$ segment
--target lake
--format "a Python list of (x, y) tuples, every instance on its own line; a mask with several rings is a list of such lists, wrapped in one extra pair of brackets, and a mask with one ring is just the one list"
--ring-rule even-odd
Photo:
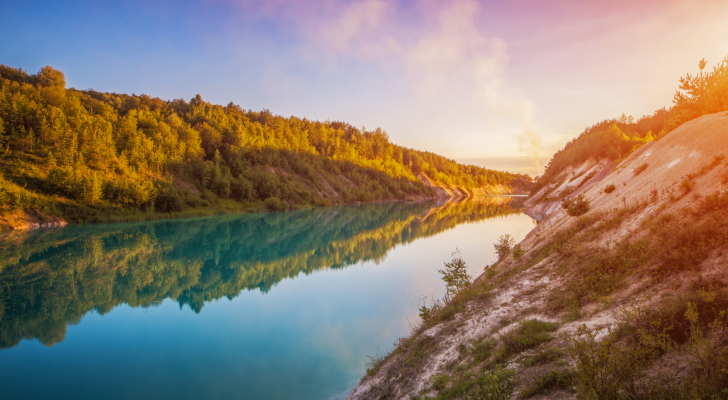
[(77, 225), (55, 230), (36, 230), (24, 237), (0, 240), (0, 386), (3, 399), (231, 399), (330, 399), (346, 397), (365, 373), (366, 356), (386, 351), (418, 321), (417, 302), (423, 296), (442, 297), (445, 288), (438, 271), (458, 248), (474, 277), (494, 260), (493, 243), (506, 232), (520, 241), (536, 224), (511, 197), (478, 197), (460, 202), (400, 202), (319, 208), (279, 213), (247, 214), (120, 224)]

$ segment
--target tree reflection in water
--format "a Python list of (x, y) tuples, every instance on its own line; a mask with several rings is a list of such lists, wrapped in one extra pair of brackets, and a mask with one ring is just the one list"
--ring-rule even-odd
[(64, 340), (67, 324), (77, 324), (90, 309), (103, 314), (124, 303), (134, 307), (151, 307), (168, 298), (175, 299), (182, 308), (185, 304), (199, 314), (206, 302), (226, 297), (232, 299), (244, 290), (259, 290), (265, 294), (282, 280), (324, 269), (337, 269), (361, 262), (382, 261), (394, 246), (437, 234), (463, 223), (474, 222), (521, 212), (521, 205), (508, 197), (478, 197), (458, 202), (401, 202), (318, 208), (290, 212), (235, 215), (190, 219), (118, 224), (75, 226), (53, 231), (36, 231), (26, 236), (0, 242), (0, 348), (14, 347), (23, 339), (37, 339), (48, 347)]

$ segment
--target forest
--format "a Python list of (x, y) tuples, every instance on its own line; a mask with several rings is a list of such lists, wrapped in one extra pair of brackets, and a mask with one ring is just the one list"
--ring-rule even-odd
[(531, 177), (461, 164), (430, 152), (414, 150), (393, 144), (385, 131), (360, 129), (343, 122), (319, 121), (273, 115), (269, 110), (251, 111), (232, 103), (222, 106), (205, 102), (199, 94), (188, 102), (181, 99), (168, 101), (146, 95), (103, 93), (92, 90), (67, 89), (63, 72), (48, 66), (33, 74), (0, 64), (0, 207), (3, 212), (34, 210), (45, 215), (59, 216), (70, 222), (109, 221), (158, 217), (162, 214), (193, 215), (201, 210), (216, 212), (265, 208), (278, 211), (293, 207), (432, 197), (434, 192), (430, 185), (470, 189), (499, 185), (529, 185)]
[(564, 148), (555, 153), (546, 167), (544, 174), (536, 179), (537, 183), (532, 190), (534, 193), (552, 180), (567, 167), (580, 164), (590, 158), (603, 159), (622, 160), (642, 145), (654, 140), (658, 140), (684, 123), (701, 116), (728, 110), (728, 56), (711, 71), (704, 72), (706, 64), (705, 59), (698, 62), (699, 74), (693, 75), (688, 74), (680, 79), (679, 88), (674, 96), (672, 107), (668, 109), (664, 107), (656, 111), (651, 115), (646, 115), (636, 120), (632, 117), (624, 114), (618, 119), (605, 120), (587, 128), (577, 137), (566, 144)]

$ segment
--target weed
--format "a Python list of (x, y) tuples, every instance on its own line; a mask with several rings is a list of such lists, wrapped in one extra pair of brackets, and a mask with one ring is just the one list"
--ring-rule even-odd
[(566, 210), (568, 215), (576, 217), (584, 214), (589, 211), (590, 207), (589, 201), (584, 194), (581, 194), (572, 199), (567, 198), (562, 201), (561, 206)]
[(430, 306), (428, 306), (427, 296), (423, 296), (418, 302), (419, 308), (418, 306), (419, 316), (425, 323), (429, 321), (443, 308), (443, 303), (439, 300), (434, 300)]
[(614, 184), (610, 184), (604, 188), (604, 192), (608, 194), (614, 192), (612, 191), (616, 190), (616, 186)]
[(366, 373), (367, 376), (372, 376), (376, 374), (384, 363), (387, 358), (387, 354), (382, 354), (378, 349), (377, 352), (374, 356), (367, 355), (367, 361), (365, 361)]
[(466, 264), (462, 258), (463, 257), (457, 249), (452, 254), (452, 259), (449, 263), (445, 263), (445, 269), (437, 271), (442, 275), (443, 280), (446, 284), (447, 296), (446, 301), (453, 297), (457, 296), (460, 292), (467, 288), (472, 282), (472, 277), (468, 274)]
[(498, 400), (504, 400), (509, 399), (514, 387), (513, 371), (509, 369), (497, 368), (496, 369), (475, 373), (467, 371), (460, 375), (454, 377), (442, 378), (436, 378), (439, 387), (437, 399), (462, 399), (466, 398)]
[(689, 193), (692, 189), (694, 185), (694, 184), (693, 180), (687, 178), (682, 180), (679, 186), (679, 188), (683, 191), (683, 195)]
[(546, 347), (539, 350), (531, 356), (525, 360), (524, 360), (523, 364), (528, 367), (533, 366), (545, 364), (552, 362), (557, 361), (562, 359), (564, 355), (562, 351), (557, 348), (553, 347)]
[(649, 164), (645, 163), (644, 163), (634, 169), (634, 174), (637, 175), (638, 175), (643, 172), (647, 169)]
[(535, 319), (521, 321), (517, 327), (501, 336), (502, 346), (496, 354), (495, 361), (499, 363), (508, 360), (513, 356), (526, 350), (537, 346), (552, 339), (550, 332), (557, 330), (560, 324), (540, 321)]
[(513, 255), (513, 258), (516, 260), (520, 260), (523, 255), (525, 254), (525, 250), (523, 250), (519, 244), (514, 247), (512, 251)]
[(490, 358), (492, 350), (496, 347), (496, 343), (493, 339), (489, 338), (482, 338), (475, 342), (472, 348), (473, 357), (476, 363), (480, 363)]
[(498, 243), (494, 244), (495, 252), (499, 259), (501, 259), (508, 255), (511, 251), (515, 243), (515, 239), (509, 234), (505, 234), (500, 237)]
[(546, 374), (538, 378), (537, 378), (528, 385), (519, 393), (520, 398), (527, 399), (539, 395), (544, 395), (559, 389), (567, 390), (572, 388), (574, 377), (572, 372), (568, 370), (553, 370)]
[(615, 331), (609, 331), (606, 339), (600, 342), (596, 340), (597, 332), (588, 330), (585, 324), (578, 331), (576, 337), (570, 339), (572, 344), (570, 352), (576, 363), (574, 375), (581, 398), (589, 400), (616, 400), (624, 398), (634, 398), (636, 394), (635, 382), (640, 375), (641, 368), (645, 366), (651, 357), (649, 350), (638, 346), (620, 346), (616, 341)]

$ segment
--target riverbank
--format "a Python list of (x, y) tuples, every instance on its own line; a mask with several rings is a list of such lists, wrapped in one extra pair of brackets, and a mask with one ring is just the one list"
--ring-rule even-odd
[[(728, 383), (724, 370), (727, 365), (728, 328), (724, 322), (728, 308), (728, 229), (728, 155), (720, 144), (728, 142), (728, 112), (697, 117), (613, 167), (596, 161), (567, 173), (583, 177), (570, 200), (586, 202), (582, 210), (572, 208), (550, 207), (542, 220), (517, 247), (483, 272), (475, 282), (414, 327), (410, 335), (399, 340), (387, 355), (373, 359), (368, 372), (351, 395), (352, 399), (395, 398), (489, 398), (592, 399), (626, 396), (637, 399), (688, 398), (719, 396)], [(558, 200), (529, 198), (532, 213), (537, 205)], [(559, 194), (564, 188), (559, 185), (546, 190)]]

